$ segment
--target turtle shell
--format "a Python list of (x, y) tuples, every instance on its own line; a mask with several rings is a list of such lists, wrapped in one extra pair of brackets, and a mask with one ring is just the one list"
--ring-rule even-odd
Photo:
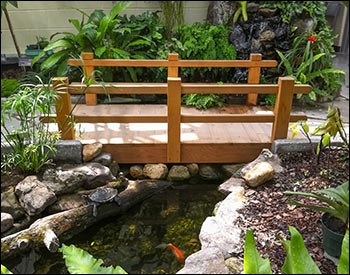
[(117, 194), (118, 194), (118, 190), (113, 188), (105, 187), (107, 188), (100, 188), (95, 191), (88, 196), (88, 198), (92, 201), (90, 202), (102, 203), (106, 203), (114, 199)]

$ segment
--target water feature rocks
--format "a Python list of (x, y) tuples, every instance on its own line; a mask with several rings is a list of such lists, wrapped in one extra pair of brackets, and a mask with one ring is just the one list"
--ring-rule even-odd
[(132, 165), (129, 170), (130, 175), (134, 178), (139, 179), (144, 178), (143, 169), (144, 168), (140, 165)]
[(37, 176), (27, 176), (24, 180), (17, 184), (15, 188), (15, 192), (19, 199), (20, 203), (24, 209), (30, 216), (34, 216), (39, 214), (49, 205), (53, 204), (57, 199), (55, 193), (48, 188), (45, 184), (38, 180)]
[(283, 171), (283, 167), (281, 166), (281, 162), (277, 155), (272, 153), (269, 149), (264, 148), (256, 159), (243, 167), (240, 173), (242, 178), (246, 180), (247, 184), (252, 187), (258, 186), (270, 180), (274, 177), (275, 173), (279, 173)]
[(98, 142), (96, 142), (92, 144), (87, 144), (83, 146), (83, 161), (86, 162), (87, 162), (93, 159), (99, 155), (102, 151), (102, 147), (103, 147), (102, 143)]
[(60, 195), (69, 193), (76, 190), (82, 186), (87, 189), (92, 189), (102, 185), (109, 181), (115, 180), (115, 178), (112, 174), (109, 168), (99, 163), (91, 162), (86, 164), (74, 165), (66, 165), (58, 167), (55, 169), (49, 169), (45, 171), (43, 175), (43, 179), (45, 183), (56, 195)]
[(213, 247), (208, 247), (193, 254), (186, 258), (185, 265), (182, 269), (175, 274), (229, 274), (229, 269), (226, 267), (224, 255), (222, 253), (219, 248)]
[(10, 214), (16, 219), (20, 218), (25, 215), (25, 213), (17, 198), (14, 191), (14, 187), (12, 186), (5, 191), (1, 193), (1, 210)]
[(165, 179), (168, 173), (168, 169), (166, 165), (161, 163), (159, 164), (146, 164), (143, 169), (143, 174), (151, 179)]
[(171, 181), (182, 181), (190, 178), (191, 176), (191, 175), (187, 167), (183, 165), (173, 165), (170, 170), (168, 175), (167, 179)]
[(1, 233), (6, 231), (12, 227), (13, 225), (14, 220), (12, 216), (8, 213), (1, 212)]

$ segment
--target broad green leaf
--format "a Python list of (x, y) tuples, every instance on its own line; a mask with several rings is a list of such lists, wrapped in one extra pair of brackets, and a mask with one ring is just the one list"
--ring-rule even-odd
[(316, 101), (317, 100), (317, 96), (315, 92), (313, 91), (311, 91), (308, 95), (308, 96), (312, 101)]
[(69, 19), (69, 21), (79, 32), (81, 30), (81, 26), (78, 20), (76, 19)]
[(244, 253), (244, 274), (272, 274), (272, 272), (269, 259), (265, 259), (261, 258), (256, 248), (253, 232), (251, 230), (247, 230), (246, 235)]
[(104, 46), (102, 47), (100, 47), (95, 50), (95, 54), (97, 57), (101, 57), (104, 52), (106, 51), (106, 47)]
[(58, 250), (63, 253), (63, 257), (65, 260), (66, 267), (70, 274), (127, 274), (125, 270), (122, 267), (118, 266), (114, 268), (113, 266), (105, 267), (101, 266), (104, 262), (100, 259), (95, 258), (87, 252), (83, 250), (72, 245), (68, 246), (62, 243), (62, 247)]
[(69, 40), (64, 39), (61, 39), (57, 40), (51, 43), (47, 46), (45, 47), (44, 51), (46, 51), (46, 52), (50, 50), (52, 50), (56, 48), (68, 48), (72, 47), (72, 45)]
[(295, 129), (294, 129), (291, 135), (291, 139), (292, 139), (298, 134), (299, 130), (297, 128)]
[(66, 53), (65, 51), (61, 51), (56, 53), (55, 53), (49, 57), (44, 61), (43, 62), (40, 67), (42, 71), (43, 70), (44, 71), (51, 68), (53, 66), (64, 56), (66, 55)]
[(4, 266), (1, 264), (1, 274), (14, 274)]
[(282, 240), (282, 243), (287, 253), (285, 260), (281, 270), (285, 274), (321, 274), (319, 269), (311, 257), (305, 245), (302, 237), (300, 233), (293, 226), (289, 226), (289, 229), (291, 236), (290, 240)]
[(110, 19), (114, 19), (118, 14), (127, 8), (133, 3), (129, 1), (118, 1), (113, 7), (109, 14)]
[(31, 62), (31, 66), (32, 66), (37, 62), (44, 56), (45, 56), (45, 52), (43, 51), (41, 51), (38, 55), (33, 58)]
[(322, 138), (321, 143), (322, 141), (322, 146), (325, 147), (330, 143), (330, 137), (331, 137), (329, 133), (325, 133)]
[(342, 243), (342, 248), (340, 257), (337, 268), (338, 274), (349, 274), (349, 229), (347, 229)]

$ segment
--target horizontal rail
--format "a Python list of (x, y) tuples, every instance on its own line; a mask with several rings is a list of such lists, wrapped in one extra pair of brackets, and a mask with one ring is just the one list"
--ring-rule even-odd
[[(161, 94), (167, 94), (167, 83), (109, 83), (105, 85), (93, 84), (88, 87), (84, 84), (78, 83), (73, 83), (69, 85), (69, 93), (74, 94), (80, 94), (84, 93), (93, 94)], [(265, 94), (278, 94), (278, 84), (219, 84), (197, 83), (181, 83), (181, 93), (184, 94), (248, 94), (252, 93)], [(312, 88), (308, 85), (302, 84), (295, 84), (293, 92), (295, 94), (306, 94), (310, 92)]]
[(247, 68), (254, 67), (275, 67), (278, 65), (277, 61), (273, 60), (249, 61), (251, 60), (180, 60), (176, 61), (162, 60), (147, 60), (141, 59), (137, 60), (111, 59), (92, 59), (88, 60), (72, 59), (68, 59), (68, 65), (75, 66), (97, 66), (120, 67), (243, 67)]

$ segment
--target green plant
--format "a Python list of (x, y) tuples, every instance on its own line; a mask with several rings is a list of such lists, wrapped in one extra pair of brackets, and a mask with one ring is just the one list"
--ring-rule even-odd
[(20, 81), (17, 79), (11, 79), (3, 78), (5, 79), (1, 79), (1, 97), (7, 97), (15, 93), (18, 88), (20, 84)]
[[(50, 86), (42, 84), (38, 89), (29, 84), (21, 86), (17, 93), (10, 96), (2, 105), (1, 111), (2, 141), (11, 147), (12, 152), (3, 155), (1, 166), (1, 171), (7, 171), (18, 167), (24, 172), (38, 172), (42, 166), (48, 162), (50, 158), (56, 151), (55, 144), (59, 139), (58, 133), (50, 131), (48, 124), (44, 124), (39, 121), (39, 116), (48, 117), (51, 113), (51, 108), (55, 106), (57, 95)], [(7, 122), (14, 117), (18, 118), (19, 122), (19, 126), (16, 130)]]
[(70, 274), (128, 274), (122, 267), (118, 266), (114, 267), (110, 266), (107, 267), (101, 266), (103, 264), (103, 260), (95, 258), (87, 252), (73, 245), (68, 246), (64, 244), (58, 249), (63, 255), (67, 269)]
[[(118, 1), (107, 15), (101, 10), (96, 10), (89, 15), (84, 12), (79, 10), (82, 14), (82, 18), (80, 22), (76, 19), (70, 19), (69, 22), (75, 27), (78, 32), (77, 34), (69, 32), (57, 32), (50, 37), (50, 42), (39, 55), (32, 60), (32, 66), (50, 51), (54, 51), (54, 53), (46, 58), (40, 65), (40, 70), (49, 73), (54, 73), (54, 76), (62, 76), (70, 74), (72, 69), (67, 65), (67, 59), (77, 57), (83, 52), (93, 52), (96, 57), (103, 58), (107, 56), (111, 58), (124, 58), (130, 55), (123, 49), (117, 48), (115, 43), (122, 40), (119, 36), (122, 32), (126, 32), (129, 30), (117, 28), (120, 21), (117, 17), (119, 13), (128, 7), (132, 3), (128, 2)], [(134, 43), (140, 43), (140, 41), (137, 42), (136, 36)], [(89, 19), (85, 22), (85, 16)], [(57, 37), (60, 37), (55, 40), (52, 40)]]
[(233, 21), (235, 24), (238, 20), (241, 14), (242, 14), (243, 20), (246, 22), (248, 20), (247, 9), (247, 2), (249, 1), (238, 1), (238, 2), (240, 5), (235, 12), (233, 16)]
[(194, 106), (199, 109), (207, 109), (216, 106), (221, 106), (224, 104), (223, 103), (219, 96), (215, 94), (187, 94), (182, 97), (182, 102), (187, 105), (192, 106)]
[[(289, 225), (289, 230), (291, 235), (290, 240), (284, 240), (280, 239), (286, 251), (287, 255), (281, 270), (283, 274), (322, 274), (310, 255), (306, 247), (301, 235), (295, 227)], [(269, 258), (265, 259), (261, 258), (256, 248), (253, 232), (247, 229), (245, 241), (244, 256), (244, 274), (272, 274)], [(339, 274), (349, 274), (349, 232), (347, 229), (342, 245), (342, 253), (337, 268)]]
[[(344, 71), (333, 68), (334, 49), (333, 45), (335, 37), (327, 28), (318, 32), (308, 30), (296, 36), (294, 39), (290, 49), (285, 55), (281, 52), (277, 50), (277, 52), (281, 60), (279, 67), (280, 70), (283, 64), (285, 70), (284, 74), (294, 77), (297, 83), (304, 84), (309, 84), (313, 87), (313, 91), (307, 95), (311, 101), (316, 101), (318, 96), (333, 99), (334, 95), (339, 89), (344, 82)], [(296, 98), (300, 99), (304, 95), (298, 94)]]
[[(331, 93), (329, 93), (321, 87), (319, 83), (320, 79), (327, 80), (331, 79), (331, 74), (335, 74), (340, 75), (340, 74), (345, 75), (344, 71), (332, 68), (325, 68), (316, 70), (312, 70), (312, 64), (318, 60), (326, 54), (324, 53), (320, 53), (316, 55), (310, 55), (309, 58), (299, 64), (297, 68), (293, 68), (289, 61), (280, 51), (276, 50), (278, 54), (282, 61), (280, 65), (284, 64), (287, 76), (292, 76), (297, 84), (309, 84), (313, 87), (313, 91), (308, 94), (308, 98), (312, 101), (317, 101), (317, 95), (321, 96), (325, 96), (332, 99)], [(297, 94), (297, 98), (300, 99), (302, 96), (302, 94)]]
[(299, 206), (308, 208), (325, 213), (328, 213), (342, 222), (345, 227), (347, 227), (349, 222), (349, 182), (344, 182), (344, 183), (334, 188), (335, 187), (309, 192), (286, 191), (283, 193), (290, 195), (296, 195), (316, 199), (320, 204), (307, 204), (299, 202), (293, 199), (289, 199), (289, 203)]
[[(335, 137), (339, 134), (343, 142), (343, 144), (346, 148), (350, 148), (347, 139), (346, 132), (344, 128), (344, 122), (342, 121), (340, 111), (338, 107), (333, 107), (329, 106), (326, 120), (317, 127), (315, 129), (311, 134), (312, 135), (321, 136), (320, 140), (318, 143), (316, 151), (317, 155), (320, 156), (321, 150), (331, 143), (331, 138)], [(292, 124), (289, 128), (293, 130), (291, 138), (294, 138), (297, 133), (301, 131), (303, 135), (307, 138), (311, 145), (312, 141), (309, 132), (309, 126), (306, 120), (301, 120)], [(319, 164), (319, 156), (317, 162)]]

